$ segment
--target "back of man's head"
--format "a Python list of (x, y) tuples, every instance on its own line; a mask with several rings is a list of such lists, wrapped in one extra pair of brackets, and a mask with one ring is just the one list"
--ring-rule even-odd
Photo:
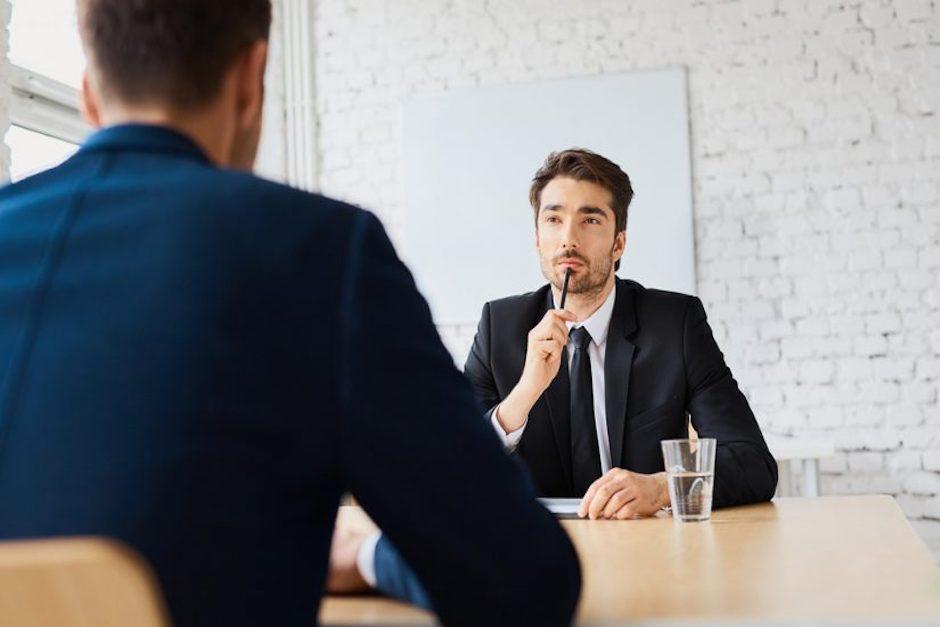
[(119, 101), (128, 105), (161, 104), (180, 109), (193, 109), (210, 101), (219, 93), (225, 73), (238, 55), (257, 41), (268, 39), (271, 20), (271, 0), (78, 0), (79, 27), (95, 84), (102, 97)]

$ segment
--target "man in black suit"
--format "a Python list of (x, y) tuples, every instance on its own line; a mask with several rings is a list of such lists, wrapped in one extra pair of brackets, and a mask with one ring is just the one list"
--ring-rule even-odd
[[(79, 21), (90, 63), (83, 95), (88, 120), (100, 129), (63, 165), (0, 190), (0, 540), (90, 534), (116, 538), (140, 552), (154, 567), (175, 626), (310, 625), (316, 623), (339, 496), (352, 491), (372, 518), (381, 524), (424, 585), (420, 602), (432, 607), (446, 625), (569, 625), (579, 593), (579, 567), (572, 545), (555, 520), (536, 500), (531, 484), (500, 448), (471, 389), (440, 341), (426, 304), (376, 218), (367, 211), (251, 176), (261, 123), (263, 84), (271, 6), (268, 0), (79, 0)], [(401, 567), (399, 555), (380, 543), (375, 548), (377, 586), (395, 593)]]
[[(718, 439), (714, 501), (716, 507), (770, 500), (776, 488), (777, 468), (751, 410), (724, 361), (707, 322), (702, 304), (697, 297), (651, 289), (614, 275), (626, 245), (627, 212), (633, 193), (629, 177), (616, 164), (590, 151), (573, 149), (550, 155), (533, 180), (529, 198), (535, 214), (535, 242), (543, 274), (550, 283), (537, 291), (486, 303), (465, 370), (506, 448), (514, 451), (526, 463), (542, 496), (582, 498), (580, 515), (592, 518), (626, 518), (651, 515), (669, 503), (660, 440), (687, 437), (688, 413), (699, 436)], [(572, 272), (564, 311), (559, 306), (565, 272)]]
[[(616, 164), (590, 151), (573, 149), (550, 155), (533, 180), (529, 198), (535, 213), (535, 242), (544, 276), (550, 283), (534, 292), (486, 303), (464, 371), (487, 410), (486, 417), (506, 447), (526, 463), (542, 497), (581, 497), (581, 517), (622, 519), (652, 515), (669, 504), (660, 440), (687, 437), (688, 415), (700, 436), (718, 439), (713, 505), (718, 507), (770, 500), (776, 488), (777, 468), (747, 402), (725, 364), (708, 325), (702, 304), (697, 297), (650, 289), (614, 275), (625, 248), (627, 212), (633, 193), (629, 178)], [(394, 585), (384, 584), (380, 576), (394, 550), (379, 533), (356, 536), (349, 543), (356, 562), (343, 571), (353, 570), (358, 587), (374, 586), (411, 601), (420, 600), (424, 592), (408, 568), (395, 567)], [(565, 310), (558, 308), (566, 270), (572, 271)]]

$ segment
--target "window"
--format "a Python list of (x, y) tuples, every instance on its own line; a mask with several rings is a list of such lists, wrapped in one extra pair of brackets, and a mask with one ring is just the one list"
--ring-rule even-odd
[(91, 130), (81, 119), (78, 106), (81, 78), (85, 62), (77, 31), (74, 0), (14, 0), (10, 26), (11, 96), (10, 114), (11, 125), (5, 140), (11, 151), (11, 177), (14, 181), (57, 164), (72, 154)]
[(75, 0), (12, 0), (9, 60), (14, 64), (40, 74), (77, 90), (81, 87), (81, 78), (85, 63), (77, 28)]
[(11, 167), (11, 180), (15, 182), (61, 163), (75, 152), (77, 145), (18, 126), (12, 125), (6, 136), (6, 142), (10, 149), (13, 156)]

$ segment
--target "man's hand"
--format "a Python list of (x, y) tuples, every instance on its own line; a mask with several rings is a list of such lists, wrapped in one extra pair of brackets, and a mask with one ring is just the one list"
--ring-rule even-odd
[(543, 318), (528, 334), (526, 358), (522, 374), (518, 383), (500, 405), (496, 417), (507, 433), (514, 431), (522, 426), (535, 403), (552, 382), (559, 371), (564, 348), (568, 340), (567, 321), (575, 322), (578, 318), (568, 310), (550, 309)]
[(574, 322), (578, 318), (568, 310), (550, 309), (543, 318), (528, 334), (526, 360), (519, 384), (539, 395), (547, 389), (559, 371), (563, 350), (568, 340), (568, 330), (565, 323), (569, 321)]
[(326, 583), (326, 591), (333, 593), (346, 593), (370, 590), (369, 586), (363, 578), (357, 566), (357, 557), (359, 549), (363, 542), (372, 532), (368, 530), (338, 523), (334, 531), (330, 553), (328, 571)]
[(619, 468), (613, 468), (590, 485), (582, 500), (578, 513), (581, 518), (588, 517), (592, 519), (622, 519), (652, 516), (669, 503), (667, 479), (664, 472), (651, 475), (636, 473)]

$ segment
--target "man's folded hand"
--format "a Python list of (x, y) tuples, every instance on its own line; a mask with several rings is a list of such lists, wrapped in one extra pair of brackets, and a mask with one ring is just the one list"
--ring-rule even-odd
[(338, 522), (334, 531), (330, 553), (326, 587), (327, 592), (334, 593), (347, 593), (365, 591), (371, 589), (363, 577), (357, 565), (357, 558), (359, 550), (366, 538), (370, 536), (373, 532), (369, 530)]
[(582, 500), (578, 514), (581, 518), (600, 519), (623, 519), (653, 516), (669, 502), (667, 481), (665, 472), (650, 475), (632, 472), (621, 468), (613, 468), (589, 486)]

